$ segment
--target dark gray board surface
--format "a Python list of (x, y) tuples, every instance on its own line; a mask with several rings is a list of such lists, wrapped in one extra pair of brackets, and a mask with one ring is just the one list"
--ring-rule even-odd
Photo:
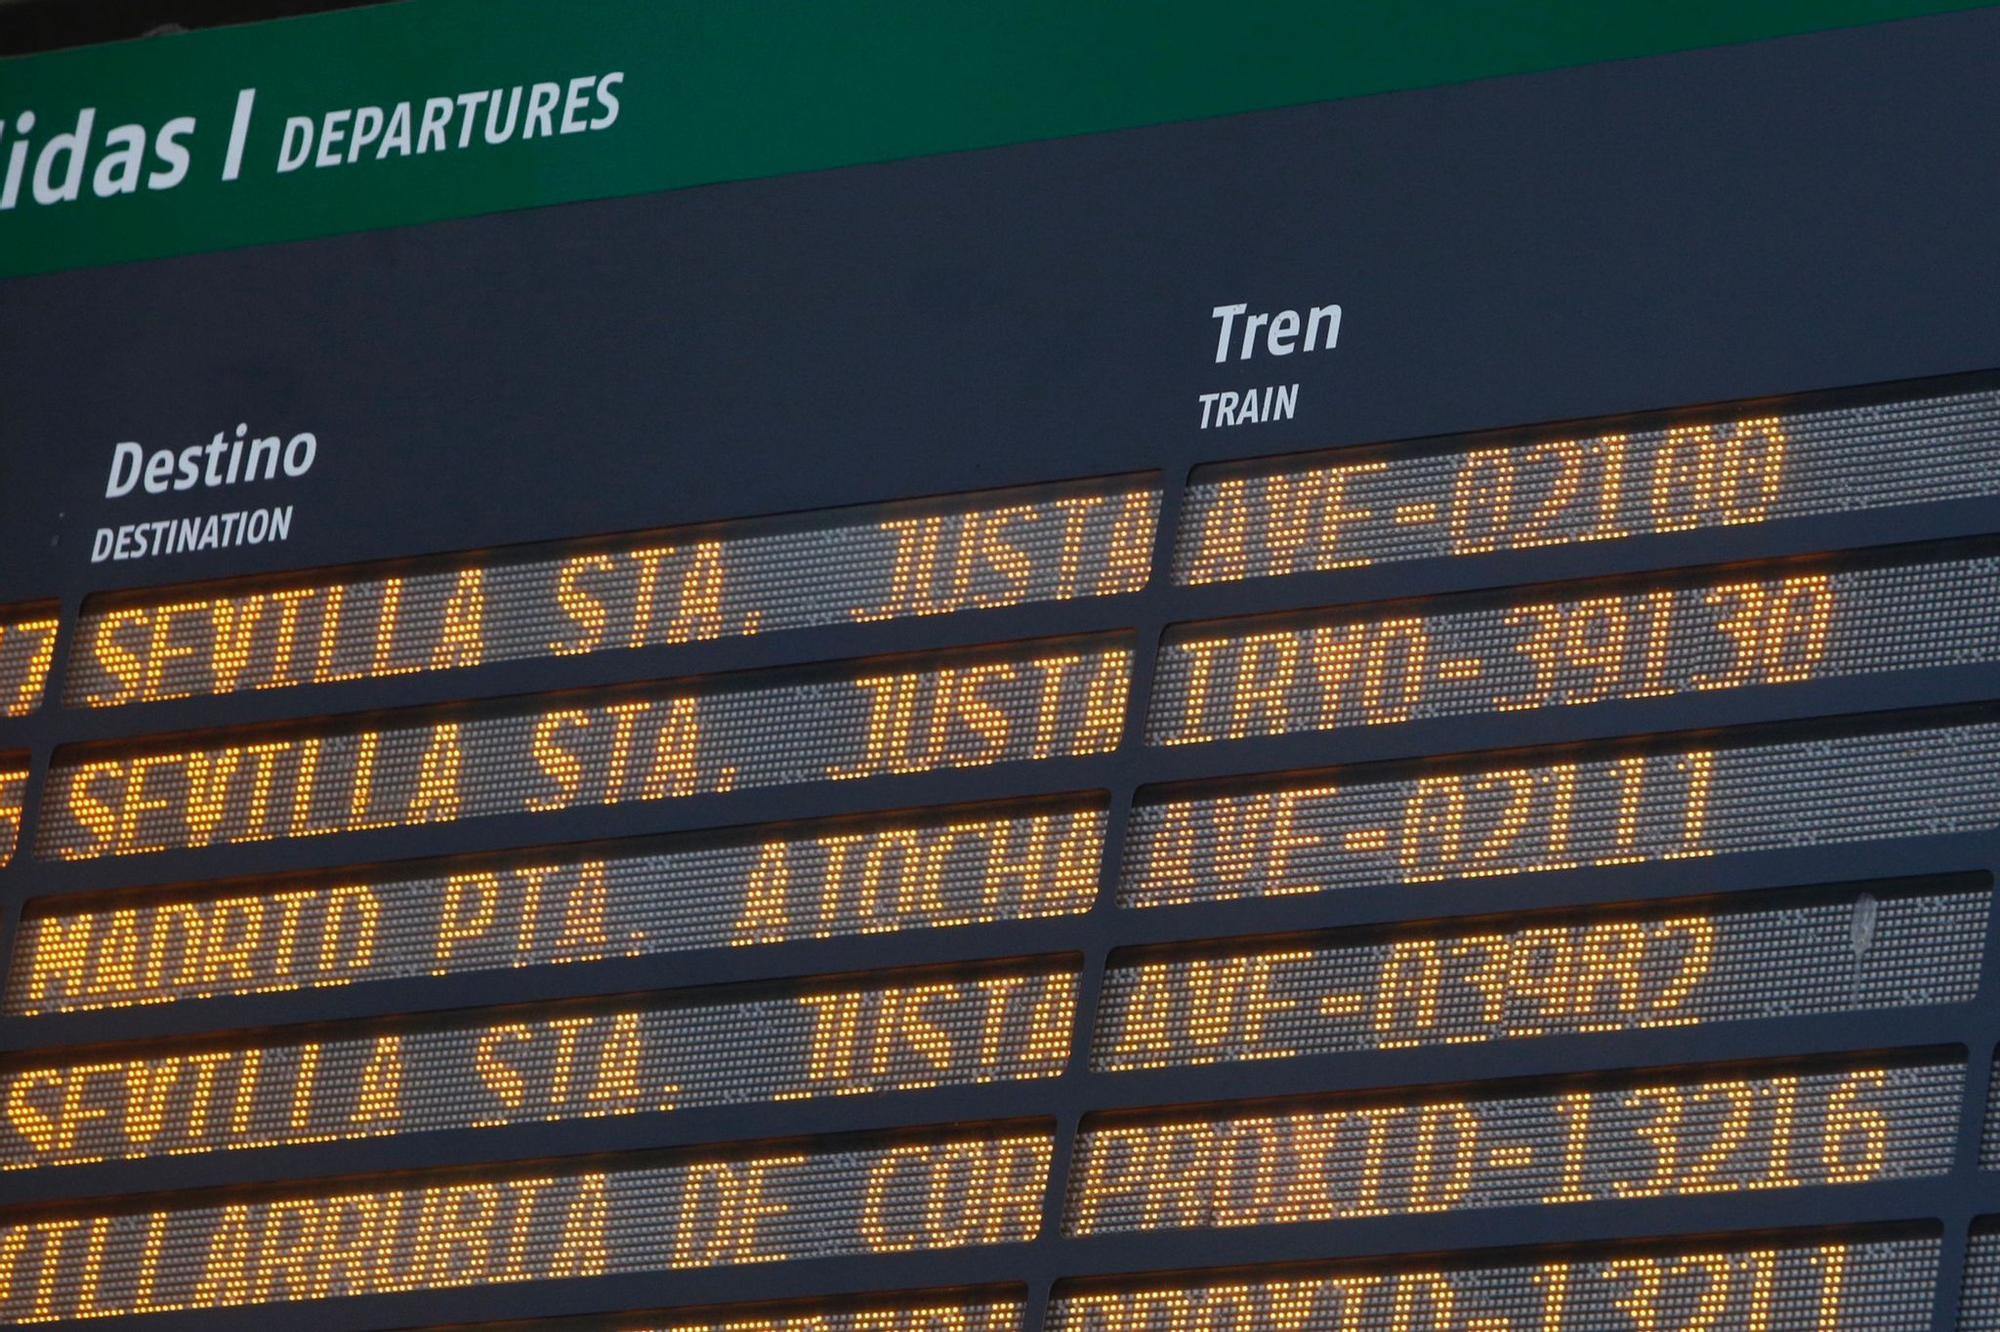
[[(19, 281), (0, 288), (0, 601), (59, 599), (66, 630), (87, 592), (1146, 469), (1164, 474), (1167, 530), (1188, 468), (1203, 462), (2000, 368), (1999, 14), (1988, 12), (1298, 110)], [(1949, 1327), (1967, 1222), (2000, 1206), (1973, 1152), (1999, 1025), (1990, 947), (1982, 1002), (1958, 1009), (1380, 1054), (1148, 1077), (1115, 1093), (1125, 1105), (1916, 1044), (1964, 1044), (1971, 1063), (1958, 1169), (1943, 1181), (1858, 1188), (1096, 1241), (333, 1302), (283, 1312), (287, 1326), (342, 1328), (1023, 1279), (1217, 1264), (1874, 1220), (1936, 1220), (1946, 1241), (1938, 1328)], [(1979, 704), (2000, 696), (2000, 671), (1953, 666), (1862, 685), (1836, 682), (1149, 753), (1133, 743), (1102, 759), (852, 783), (277, 845), (0, 871), (0, 932), (29, 897), (1063, 790), (1110, 790), (1114, 837), (1136, 789), (1154, 782), (1828, 715)], [(1121, 944), (2000, 866), (2000, 838), (1960, 836), (1395, 889), (1124, 916), (1104, 903), (1086, 919), (381, 985), (0, 1024), (10, 1049), (1033, 952), (1083, 951), (1089, 978)], [(1219, 615), (1993, 531), (1994, 504), (1958, 504), (1180, 591), (1156, 585), (1133, 598), (823, 631), (92, 714), (55, 709), (0, 726), (0, 750), (29, 750), (36, 786), (64, 742), (1103, 629), (1138, 631), (1140, 718), (1152, 643), (1168, 623)], [(1061, 1158), (1081, 1114), (1108, 1103), (1105, 1078), (1076, 1071), (1042, 1087), (947, 1090), (830, 1106), (770, 1106), (35, 1172), (0, 1182), (20, 1202), (968, 1119), (1054, 1116)], [(155, 497), (102, 497), (114, 442), (181, 449), (236, 425), (318, 436), (318, 461), (303, 479)], [(96, 527), (265, 504), (296, 506), (289, 543), (120, 564), (89, 562)], [(1243, 301), (1254, 310), (1341, 303), (1338, 351), (1215, 365), (1212, 306)], [(1199, 392), (1299, 381), (1296, 420), (1201, 431)], [(255, 1310), (144, 1319), (160, 1329), (270, 1326)]]

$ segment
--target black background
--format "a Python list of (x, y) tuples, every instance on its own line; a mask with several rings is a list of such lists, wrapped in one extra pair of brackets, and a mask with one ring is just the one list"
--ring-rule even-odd
[[(0, 288), (0, 601), (59, 599), (66, 639), (87, 592), (1150, 468), (1163, 473), (1169, 534), (1188, 469), (1202, 461), (1840, 388), (2000, 367), (2000, 13), (1987, 12), (1313, 108), (17, 281)], [(1076, 1274), (1867, 1220), (1937, 1220), (1946, 1238), (1939, 1329), (1950, 1326), (1966, 1224), (2000, 1202), (1975, 1165), (2000, 976), (1990, 945), (1982, 1001), (1965, 1007), (1326, 1058), (806, 1105), (756, 1106), (32, 1172), (0, 1179), (0, 1197), (20, 1202), (968, 1119), (1054, 1116), (1060, 1174), (1079, 1116), (1097, 1107), (1919, 1044), (1963, 1043), (1972, 1062), (1957, 1170), (1937, 1182), (1034, 1244), (1002, 1249), (667, 1274), (145, 1319), (156, 1328), (359, 1328), (995, 1280), (1028, 1280), (1035, 1317), (1050, 1280)], [(267, 694), (0, 722), (0, 749), (32, 753), (31, 811), (53, 747), (64, 742), (1096, 629), (1136, 628), (1142, 649), (1126, 745), (1105, 758), (688, 799), (664, 809), (613, 809), (53, 867), (22, 857), (0, 875), (0, 932), (28, 897), (1052, 791), (1110, 790), (1113, 876), (1124, 812), (1143, 783), (1999, 698), (2000, 670), (1980, 666), (1145, 754), (1137, 743), (1153, 643), (1169, 623), (1212, 616), (1995, 531), (2000, 505), (1969, 502), (1179, 591), (1162, 583), (1129, 598), (819, 631)], [(1113, 945), (2000, 866), (2000, 838), (1978, 835), (1122, 914), (1103, 902), (1086, 918), (188, 1003), (120, 1013), (0, 1020), (0, 1045), (16, 1048), (1033, 952), (1085, 952), (1084, 1015)], [(256, 433), (316, 433), (318, 465), (301, 480), (104, 500), (113, 443), (183, 448), (243, 421)], [(275, 503), (297, 507), (284, 545), (91, 566), (95, 527)], [(1345, 312), (1338, 351), (1215, 365), (1212, 306), (1243, 300), (1255, 311), (1340, 302)], [(1198, 392), (1301, 382), (1296, 421), (1199, 431)]]

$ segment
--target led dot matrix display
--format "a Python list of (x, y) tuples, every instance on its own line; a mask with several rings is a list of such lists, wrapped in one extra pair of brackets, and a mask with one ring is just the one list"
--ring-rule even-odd
[(1120, 893), (1126, 905), (1152, 906), (1257, 896), (1286, 896), (1383, 883), (1411, 883), (1693, 859), (1754, 850), (1990, 829), (2000, 825), (2000, 793), (1983, 776), (2000, 755), (2000, 728), (1977, 724), (1871, 734), (1537, 761), (1528, 756), (1506, 766), (1451, 769), (1408, 778), (1274, 785), (1247, 793), (1161, 800), (1134, 808)]
[(1495, 1259), (1489, 1265), (1365, 1266), (1196, 1278), (1181, 1284), (1084, 1287), (1061, 1293), (1051, 1311), (1057, 1332), (1191, 1332), (1221, 1326), (1258, 1330), (1309, 1329), (1313, 1332), (1405, 1332), (1410, 1329), (1533, 1329), (1537, 1332), (1627, 1332), (1628, 1328), (1728, 1328), (1751, 1332), (1912, 1332), (1930, 1328), (1939, 1250), (1937, 1240), (1918, 1238), (1826, 1243), (1761, 1242), (1725, 1237), (1729, 1247), (1673, 1250), (1643, 1249), (1530, 1264)]
[(32, 915), (22, 921), (5, 996), (5, 1011), (39, 1014), (530, 965), (980, 924), (1082, 913), (1096, 895), (1105, 819), (1101, 805), (1068, 801), (959, 811), (931, 818), (850, 820), (650, 852), (581, 852), (468, 866), (451, 872), (407, 878), (357, 873), (322, 882), (198, 897), (128, 900)]
[[(464, 560), (423, 573), (365, 572), (349, 577), (96, 600), (85, 611), (78, 633), (83, 646), (63, 691), (66, 703), (91, 707), (419, 674), (522, 658), (578, 656), (619, 649), (757, 635), (817, 625), (870, 622), (1119, 594), (1142, 587), (1151, 566), (1159, 490), (1119, 479), (792, 521), (740, 523), (591, 544), (562, 555), (499, 561)], [(0, 636), (0, 696), (10, 680)]]
[(0, 1299), (0, 1319), (14, 1323), (240, 1307), (352, 1295), (583, 1278), (619, 1272), (660, 1271), (1019, 1243), (1036, 1236), (1051, 1150), (1048, 1135), (1021, 1131), (824, 1150), (768, 1152), (584, 1171), (510, 1172), (473, 1180), (143, 1211), (88, 1213), (0, 1226), (0, 1252), (11, 1280)]
[(1761, 904), (1669, 903), (1637, 915), (1627, 912), (1557, 913), (1352, 938), (1297, 938), (1274, 944), (1228, 943), (1114, 959), (1106, 980), (1093, 1058), (1096, 1068), (1117, 1071), (1691, 1026), (1717, 1022), (1969, 1001), (1976, 993), (1991, 902), (1991, 886), (1950, 891), (1836, 892)]
[(1131, 1125), (1105, 1123), (1084, 1132), (1069, 1186), (1066, 1228), (1075, 1235), (1192, 1228), (1217, 1229), (1493, 1208), (1761, 1191), (1936, 1176), (1949, 1166), (1965, 1069), (1960, 1062), (1649, 1082), (1609, 1091), (1584, 1086), (1547, 1094), (1412, 1095), (1371, 1104), (1365, 1097), (1333, 1108), (1249, 1112)]
[(1130, 648), (1097, 642), (931, 666), (865, 667), (801, 681), (611, 697), (468, 718), (411, 719), (372, 727), (291, 732), (187, 749), (63, 758), (54, 771), (36, 851), (41, 860), (74, 860), (448, 823), (481, 817), (662, 801), (763, 787), (972, 768), (1005, 762), (1095, 755), (1116, 747), (1122, 731), (1131, 669)]
[(1962, 1287), (1958, 1326), (1959, 1332), (1989, 1332), (2000, 1327), (2000, 1221), (1990, 1217), (1983, 1219), (1970, 1238), (1967, 1264)]
[(238, 1332), (2000, 1332), (2000, 301), (1996, 301), (2000, 4), (1457, 7), (913, 6), (892, 25), (855, 0), (703, 7), (392, 4), (1, 63), (0, 212), (0, 1326)]
[[(1709, 1317), (1750, 1332), (1824, 1332), (1828, 1329), (1879, 1329), (1907, 1332), (1930, 1327), (1939, 1246), (1935, 1238), (1907, 1237), (1818, 1241), (1783, 1235), (1773, 1242), (1721, 1235), (1725, 1247), (1706, 1249), (1647, 1247), (1606, 1258), (1590, 1253), (1535, 1264), (1498, 1256), (1481, 1265), (1422, 1267), (1377, 1264), (1192, 1276), (1179, 1284), (1074, 1284), (1058, 1293), (1050, 1308), (1050, 1326), (1068, 1332), (1193, 1332), (1223, 1323), (1251, 1329), (1332, 1328), (1345, 1332), (1397, 1332), (1414, 1327), (1529, 1328), (1602, 1332)], [(942, 1299), (934, 1303), (897, 1303), (856, 1309), (834, 1301), (808, 1311), (724, 1308), (708, 1319), (620, 1323), (623, 1332), (1009, 1332), (1019, 1324), (1017, 1303), (965, 1303)]]
[(41, 704), (59, 633), (59, 619), (52, 606), (0, 607), (0, 719), (23, 717), (35, 712)]
[(1994, 494), (2000, 483), (2000, 396), (1977, 392), (1852, 408), (1713, 417), (1635, 431), (1590, 432), (1350, 461), (1343, 457), (1220, 467), (1195, 477), (1174, 551), (1175, 582), (1201, 584), (1366, 566), (1377, 562), (1479, 554), (1770, 522), (1779, 519)]
[[(0, 1062), (0, 1319), (10, 1325), (175, 1314), (246, 1327), (309, 1301), (408, 1326), (451, 1321), (451, 1292), (512, 1287), (597, 1310), (645, 1307), (596, 1279), (671, 1275), (658, 1309), (602, 1316), (637, 1332), (1931, 1332), (1943, 1255), (1969, 1242), (1961, 1327), (1991, 1329), (2000, 1250), (1923, 1202), (1988, 1177), (1959, 1160), (1991, 926), (2000, 736), (1985, 676), (2000, 660), (2000, 555), (1960, 502), (2000, 495), (2000, 391), (1960, 387), (1686, 412), (1657, 427), (1581, 427), (1182, 467), (1104, 468), (1102, 477), (535, 545), (80, 595), (73, 643), (56, 644), (66, 604), (0, 614), (0, 859), (25, 839), (0, 1020), (25, 1036)], [(1682, 542), (1646, 572), (1593, 572), (1578, 547), (1729, 530), (1770, 542), (1716, 555)], [(1507, 559), (1490, 586), (1424, 587), (1424, 559)], [(1837, 539), (1804, 550), (1807, 519), (1842, 520)], [(711, 1284), (753, 1266), (772, 1289)], [(1456, 733), (1370, 729), (1461, 719)], [(1978, 1167), (2000, 1161), (1990, 1109)]]
[(20, 839), (28, 773), (23, 756), (0, 754), (0, 867), (6, 866), (14, 857)]
[(758, 1101), (788, 1101), (1058, 1076), (1066, 1064), (1075, 1003), (1075, 975), (1043, 965), (1039, 971), (938, 977), (896, 984), (850, 984), (733, 1001), (530, 1011), (382, 1031), (331, 1030), (316, 1038), (117, 1056), (98, 1050), (88, 1060), (1, 1069), (0, 1170), (353, 1139), (534, 1121), (634, 1115)]
[(1548, 594), (1483, 609), (1310, 618), (1301, 624), (1189, 630), (1164, 645), (1148, 726), (1148, 742), (1166, 746), (1394, 723), (1479, 712), (1516, 713), (1552, 708), (2000, 660), (2000, 559), (1983, 556), (1892, 567), (1757, 575), (1742, 571), (1687, 587)]

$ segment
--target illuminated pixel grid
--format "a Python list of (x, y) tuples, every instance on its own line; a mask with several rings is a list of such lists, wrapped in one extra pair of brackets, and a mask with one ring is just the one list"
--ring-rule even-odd
[(769, 1152), (574, 1173), (521, 1173), (376, 1191), (287, 1195), (256, 1202), (81, 1215), (0, 1226), (0, 1257), (14, 1278), (0, 1293), (0, 1320), (11, 1324), (258, 1305), (284, 1301), (857, 1255), (1025, 1242), (1037, 1234), (1052, 1142), (1046, 1133), (1012, 1132), (843, 1150)]
[(1374, 932), (1363, 942), (1296, 940), (1261, 947), (1203, 948), (1197, 956), (1114, 960), (1105, 977), (1092, 1061), (1098, 1071), (1123, 1071), (1412, 1047), (1475, 1043), (1970, 1001), (1977, 993), (1992, 892), (1984, 890), (1894, 895), (1844, 892), (1806, 905), (1752, 906), (1667, 903), (1647, 913), (1563, 913), (1425, 931)]
[[(1285, 1101), (1087, 1114), (1058, 1195), (1053, 1129), (1010, 1125), (461, 1169), (0, 1216), (0, 1323), (36, 1322), (1031, 1241), (1057, 1198), (1068, 1238), (1929, 1180), (1950, 1172), (1966, 1080), (1961, 1053), (1927, 1051), (1345, 1093)], [(0, 1169), (14, 1171), (450, 1130), (1057, 1078), (1068, 1072), (1085, 962), (1068, 954), (731, 987), (11, 1056), (0, 1061)], [(1085, 914), (1094, 902), (1113, 798), (1098, 793), (230, 884), (186, 883), (37, 901), (23, 917), (0, 1011), (27, 1015)], [(1106, 753), (1120, 745), (1136, 661), (1126, 632), (392, 713), (57, 751), (33, 844), (40, 860), (84, 860)], [(1163, 495), (1150, 479), (1116, 478), (503, 553), (90, 598), (62, 693), (66, 706), (100, 708), (1133, 593), (1148, 581)], [(1113, 952), (1087, 1031), (1096, 1074), (1962, 1003), (1976, 998), (1993, 891), (1986, 876), (1847, 886)], [(1177, 627), (1163, 638), (1145, 740), (1154, 747), (2000, 661), (2000, 556), (1965, 542), (1751, 566)], [(1143, 791), (1129, 818), (1117, 903), (1134, 908), (2000, 828), (2000, 722), (1838, 735), (1818, 724), (1641, 752), (1642, 737), (1470, 766), (1414, 765)], [(1177, 585), (1611, 539), (2000, 493), (2000, 393), (1494, 445), (1398, 447), (1199, 470), (1173, 552)], [(1688, 1236), (1619, 1248), (1067, 1281), (1050, 1307), (1059, 1332), (1556, 1332), (1852, 1332), (1928, 1328), (1939, 1241)], [(1022, 1302), (947, 1295), (643, 1317), (681, 1332), (1017, 1332)], [(0, 717), (34, 711), (53, 657), (57, 618), (0, 617)], [(0, 852), (19, 839), (27, 759), (0, 764)], [(2000, 1258), (1977, 1236), (1966, 1291), (2000, 1289)], [(2000, 1162), (1991, 1111), (1981, 1165)]]
[(1162, 645), (1146, 735), (1152, 745), (1179, 745), (1491, 712), (1511, 712), (2000, 660), (2000, 560), (1991, 556), (1894, 567), (1756, 577), (1736, 573), (1701, 585), (1535, 600), (1473, 610), (1352, 617), (1353, 610), (1282, 625), (1193, 630)]
[(40, 707), (59, 632), (59, 619), (53, 607), (0, 607), (0, 718), (19, 718), (35, 712)]
[[(500, 661), (556, 657), (767, 633), (819, 625), (868, 622), (1121, 594), (1143, 587), (1152, 564), (1160, 491), (1127, 478), (900, 506), (864, 515), (825, 514), (787, 524), (740, 523), (598, 543), (563, 556), (506, 562), (466, 560), (434, 573), (387, 573), (216, 590), (178, 589), (144, 598), (92, 599), (79, 622), (79, 650), (64, 687), (66, 704), (91, 707), (425, 673)], [(0, 638), (0, 692), (9, 680)]]
[(1486, 553), (1761, 522), (2000, 493), (2000, 394), (1988, 391), (1861, 407), (1745, 416), (1732, 420), (1395, 457), (1225, 465), (1201, 470), (1188, 490), (1172, 568), (1175, 584), (1206, 584), (1414, 559)]
[(1814, 1244), (1738, 1242), (1733, 1246), (1515, 1265), (1347, 1268), (1262, 1276), (1256, 1273), (1173, 1284), (1090, 1286), (1059, 1294), (1051, 1309), (1051, 1332), (1346, 1332), (1663, 1332), (1699, 1329), (1738, 1332), (1928, 1332), (1937, 1277), (1940, 1244), (1934, 1238)]
[(7, 1013), (39, 1014), (550, 963), (1080, 914), (1096, 897), (1106, 818), (1103, 808), (1065, 804), (964, 811), (952, 819), (832, 822), (781, 835), (652, 853), (574, 854), (417, 877), (345, 876), (334, 882), (157, 901), (131, 901), (23, 918), (2, 1006)]
[(606, 701), (458, 720), (413, 721), (362, 730), (313, 730), (184, 750), (97, 758), (58, 755), (36, 842), (38, 858), (75, 860), (224, 844), (307, 838), (385, 827), (439, 824), (491, 815), (553, 812), (581, 806), (648, 802), (794, 783), (847, 780), (1108, 752), (1120, 742), (1133, 657), (1129, 647), (1095, 644), (924, 668), (854, 668), (841, 677), (657, 695), (616, 694)]
[(0, 755), (0, 869), (11, 862), (17, 848), (22, 822), (28, 773), (25, 757), (17, 755)]
[(332, 1032), (316, 1040), (265, 1042), (118, 1057), (99, 1051), (80, 1059), (12, 1066), (0, 1074), (6, 1121), (0, 1133), (0, 1170), (362, 1138), (533, 1121), (629, 1115), (719, 1105), (806, 1099), (1055, 1077), (1067, 1066), (1077, 990), (1074, 970), (1039, 969), (1001, 974), (956, 973), (903, 984), (811, 988), (758, 999), (651, 1007), (562, 1007), (443, 1027)]
[(1436, 773), (1411, 779), (1288, 787), (1243, 794), (1135, 805), (1119, 894), (1123, 906), (1150, 906), (1621, 864), (1987, 829), (2000, 825), (2000, 790), (1988, 778), (2000, 756), (2000, 725), (1976, 724), (1867, 735)]
[[(1983, 1170), (2000, 1170), (2000, 1077), (1989, 1082), (1988, 1102), (1982, 1127), (1980, 1165)], [(1994, 1071), (2000, 1074), (2000, 1052), (1996, 1052)]]
[(1965, 1275), (1963, 1280), (1958, 1332), (1995, 1332), (2000, 1329), (2000, 1230), (1993, 1229), (1993, 1218), (1987, 1218), (1971, 1236)]
[(1085, 1126), (1069, 1181), (1065, 1227), (1069, 1235), (1286, 1224), (1509, 1207), (1775, 1190), (1937, 1176), (1950, 1168), (1965, 1073), (1963, 1062), (1647, 1083), (1624, 1089), (1441, 1098), (1418, 1091), (1392, 1100), (1358, 1098), (1333, 1109), (1249, 1113), (1147, 1124)]

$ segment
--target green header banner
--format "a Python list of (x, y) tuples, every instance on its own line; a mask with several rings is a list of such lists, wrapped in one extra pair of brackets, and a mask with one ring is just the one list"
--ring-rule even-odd
[(0, 277), (21, 275), (1185, 120), (1974, 8), (1919, 0), (1624, 0), (1548, 0), (1508, 5), (1472, 0), (1393, 5), (1300, 0), (1011, 0), (999, 5), (913, 0), (623, 0), (408, 0), (396, 4), (0, 61)]

